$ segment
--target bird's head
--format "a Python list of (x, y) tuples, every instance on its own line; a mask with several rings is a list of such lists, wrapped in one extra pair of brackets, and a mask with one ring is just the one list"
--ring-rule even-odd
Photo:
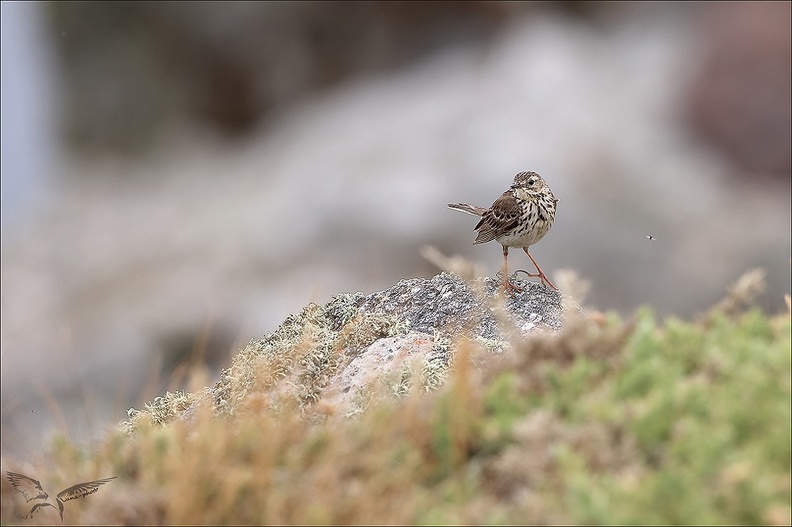
[(525, 172), (521, 172), (515, 175), (514, 180), (510, 188), (514, 191), (523, 192), (533, 195), (547, 192), (548, 185), (538, 173), (530, 171)]

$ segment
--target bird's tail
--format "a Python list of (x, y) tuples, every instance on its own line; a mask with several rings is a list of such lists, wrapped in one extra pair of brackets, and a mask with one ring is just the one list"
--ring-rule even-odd
[(460, 211), (469, 214), (477, 216), (482, 216), (487, 209), (473, 205), (463, 203), (457, 204), (449, 204), (447, 205), (450, 209)]

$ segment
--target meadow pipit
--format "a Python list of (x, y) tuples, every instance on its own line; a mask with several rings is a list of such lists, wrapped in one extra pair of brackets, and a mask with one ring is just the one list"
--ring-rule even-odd
[(522, 248), (536, 267), (538, 274), (525, 273), (530, 277), (538, 277), (542, 283), (557, 289), (547, 277), (530, 254), (528, 248), (541, 240), (553, 225), (558, 200), (542, 177), (537, 173), (529, 171), (517, 173), (509, 189), (500, 196), (489, 209), (467, 204), (448, 204), (449, 208), (482, 217), (473, 230), (479, 232), (473, 244), (480, 244), (495, 240), (503, 246), (505, 286), (511, 293), (515, 289), (508, 279), (508, 253), (510, 247)]

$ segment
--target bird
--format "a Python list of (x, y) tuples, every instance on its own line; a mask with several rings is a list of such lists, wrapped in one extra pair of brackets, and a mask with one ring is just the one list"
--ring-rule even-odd
[(558, 201), (547, 183), (537, 172), (525, 171), (516, 174), (510, 188), (506, 191), (488, 208), (462, 203), (447, 205), (451, 209), (481, 217), (474, 230), (478, 233), (473, 244), (480, 244), (495, 240), (503, 247), (505, 288), (509, 292), (514, 293), (515, 289), (508, 278), (508, 258), (509, 248), (522, 248), (537, 269), (537, 275), (524, 271), (530, 277), (538, 277), (541, 283), (557, 290), (555, 286), (548, 278), (528, 251), (529, 247), (540, 241), (552, 227), (555, 217)]
[[(48, 502), (49, 495), (43, 490), (39, 481), (24, 475), (8, 471), (7, 477), (13, 488), (22, 493), (28, 502), (33, 500), (44, 499), (45, 501), (34, 505), (28, 513), (21, 518), (25, 519), (30, 518), (41, 509), (48, 506), (55, 508), (55, 505)], [(116, 478), (116, 476), (77, 484), (57, 493), (56, 500), (62, 523), (63, 522), (64, 502), (74, 499), (81, 498), (96, 492), (100, 486)]]

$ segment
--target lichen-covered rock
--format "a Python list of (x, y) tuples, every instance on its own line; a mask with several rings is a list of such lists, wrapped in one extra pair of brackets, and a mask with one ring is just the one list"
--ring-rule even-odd
[(406, 334), (378, 339), (350, 361), (329, 384), (323, 393), (322, 402), (337, 409), (345, 415), (353, 415), (363, 410), (368, 406), (372, 392), (369, 388), (377, 382), (387, 391), (397, 396), (405, 395), (410, 388), (416, 367), (425, 373), (422, 384), (429, 390), (444, 378), (451, 358), (448, 346), (431, 335), (423, 332), (411, 331)]
[[(515, 334), (527, 334), (537, 329), (560, 330), (562, 321), (561, 293), (532, 282), (513, 280), (519, 291), (513, 295), (503, 295), (499, 282), (489, 277), (468, 282), (454, 274), (443, 272), (429, 279), (417, 278), (402, 280), (389, 289), (371, 294), (339, 294), (322, 306), (311, 303), (299, 313), (288, 317), (275, 332), (252, 340), (235, 357), (214, 388), (179, 397), (179, 411), (147, 405), (147, 411), (158, 416), (195, 415), (187, 402), (211, 404), (214, 413), (232, 415), (256, 401), (256, 407), (278, 408), (293, 403), (304, 409), (320, 401), (346, 415), (356, 414), (367, 405), (378, 383), (388, 387), (387, 391), (400, 396), (418, 381), (422, 389), (432, 389), (442, 383), (455, 354), (455, 343), (464, 337), (496, 353), (502, 351)], [(131, 411), (131, 428), (143, 412)]]
[(506, 315), (517, 328), (527, 332), (537, 326), (558, 330), (561, 326), (561, 298), (559, 293), (533, 282), (515, 281), (521, 291), (515, 295), (501, 296), (498, 282), (491, 278), (485, 278), (469, 283), (450, 273), (441, 273), (430, 279), (418, 278), (402, 280), (387, 290), (373, 293), (366, 297), (360, 308), (364, 312), (375, 312), (393, 315), (407, 322), (411, 329), (427, 332), (438, 331), (452, 337), (464, 334), (470, 337), (480, 337), (486, 339), (503, 339), (503, 334), (493, 312), (501, 298), (505, 299)]

